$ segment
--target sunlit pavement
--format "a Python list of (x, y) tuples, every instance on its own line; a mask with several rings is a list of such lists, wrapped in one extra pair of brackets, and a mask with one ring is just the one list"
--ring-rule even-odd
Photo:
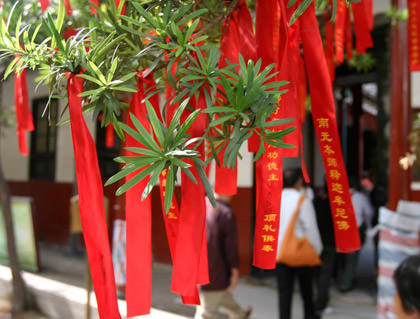
[[(43, 269), (40, 274), (25, 273), (24, 277), (29, 287), (35, 294), (41, 310), (52, 318), (67, 319), (77, 319), (86, 318), (86, 297), (84, 273), (86, 268), (84, 259), (72, 257), (57, 248), (43, 247), (40, 252)], [(333, 285), (331, 291), (331, 313), (322, 317), (326, 319), (363, 319), (376, 317), (376, 293), (374, 277), (373, 256), (373, 245), (369, 241), (363, 249), (359, 266), (358, 281), (354, 290), (346, 293), (339, 293)], [(171, 266), (154, 263), (153, 269), (152, 310), (150, 316), (143, 316), (138, 318), (175, 319), (192, 318), (194, 314), (194, 307), (183, 305), (178, 297), (170, 292)], [(264, 282), (251, 279), (242, 279), (233, 294), (239, 303), (245, 307), (251, 306), (253, 310), (251, 318), (256, 319), (278, 319), (277, 293), (274, 282), (276, 280), (272, 277), (264, 279)], [(10, 269), (4, 266), (0, 266), (0, 292), (9, 290), (5, 285), (10, 279)], [(302, 319), (302, 302), (297, 290), (293, 299), (293, 318)], [(91, 318), (97, 318), (96, 301), (92, 293), (91, 304)], [(125, 316), (126, 306), (125, 301), (119, 300), (120, 311)], [(4, 294), (0, 293), (0, 305), (5, 298)], [(220, 318), (228, 318), (222, 314)]]

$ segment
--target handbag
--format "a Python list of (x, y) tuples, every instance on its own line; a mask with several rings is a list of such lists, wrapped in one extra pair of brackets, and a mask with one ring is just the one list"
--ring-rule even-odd
[(284, 236), (280, 251), (277, 257), (277, 262), (292, 267), (311, 266), (315, 266), (322, 265), (322, 262), (318, 254), (309, 241), (305, 236), (298, 238), (295, 234), (295, 226), (300, 210), (302, 204), (305, 199), (305, 196), (300, 196), (296, 209), (294, 213)]

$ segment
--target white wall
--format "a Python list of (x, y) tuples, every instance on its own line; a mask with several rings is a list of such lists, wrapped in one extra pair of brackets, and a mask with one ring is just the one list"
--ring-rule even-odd
[[(19, 153), (16, 132), (16, 125), (4, 131), (1, 137), (0, 150), (0, 156), (6, 179), (16, 181), (25, 181), (29, 179), (29, 156), (24, 156)], [(67, 182), (72, 183), (75, 177), (74, 168), (74, 160), (70, 124), (66, 123), (57, 127), (56, 165), (55, 180), (58, 182)], [(2, 105), (14, 116), (15, 109), (14, 102), (14, 79), (12, 75), (8, 80), (3, 83)], [(28, 71), (27, 78), (30, 107), (32, 99), (48, 96), (48, 90), (45, 86), (41, 86), (35, 91), (36, 84), (34, 80), (37, 74)], [(94, 122), (92, 121), (91, 114), (86, 114), (85, 119), (88, 127), (91, 132), (95, 132), (96, 127)], [(67, 100), (60, 100), (59, 105), (59, 115), (67, 104)], [(67, 110), (60, 120), (70, 117)], [(30, 133), (29, 132), (27, 138), (29, 150), (30, 148)]]
[(373, 5), (374, 16), (375, 15), (380, 13), (384, 13), (388, 11), (391, 5), (391, 0), (374, 0)]

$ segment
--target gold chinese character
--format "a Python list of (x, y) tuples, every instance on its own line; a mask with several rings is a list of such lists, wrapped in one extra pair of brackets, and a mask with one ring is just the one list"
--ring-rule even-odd
[(344, 205), (345, 203), (341, 196), (340, 195), (336, 195), (333, 200), (332, 202), (338, 205)]
[(175, 213), (170, 211), (167, 216), (169, 220), (170, 219), (178, 219), (178, 215), (177, 217)]
[(162, 187), (165, 188), (167, 183), (167, 179), (165, 177), (162, 181)]
[(328, 155), (330, 155), (335, 154), (335, 152), (331, 147), (330, 145), (324, 145), (324, 150), (322, 151)]
[(261, 235), (263, 239), (263, 242), (274, 242), (275, 240), (274, 236), (272, 235)]
[(270, 174), (267, 181), (269, 182), (272, 181), (278, 181), (279, 179), (279, 178), (276, 174), (272, 173), (273, 174)]
[(273, 249), (272, 245), (270, 245), (266, 244), (268, 245), (263, 245), (263, 248), (262, 246), (261, 250), (267, 252), (271, 252), (275, 250)]
[(323, 142), (332, 142), (333, 139), (330, 137), (329, 132), (321, 132), (321, 139), (319, 139)]
[(167, 172), (167, 169), (166, 169), (162, 171), (162, 176), (166, 176)]
[(345, 230), (345, 231), (349, 229), (350, 227), (347, 221), (337, 221), (338, 230)]
[(267, 154), (267, 158), (270, 159), (277, 159), (278, 157), (278, 152), (272, 151), (274, 152), (268, 152)]
[(336, 217), (344, 219), (347, 219), (348, 217), (346, 213), (346, 210), (343, 208), (336, 208)]
[(275, 162), (271, 162), (267, 164), (267, 169), (270, 170), (278, 170), (277, 163)]
[(273, 225), (264, 224), (263, 229), (265, 231), (275, 232), (275, 228), (274, 230)]
[(327, 166), (330, 167), (336, 167), (338, 166), (337, 161), (335, 158), (327, 158)]
[(170, 208), (171, 209), (175, 209), (175, 206), (173, 202), (172, 201)]
[(280, 109), (279, 105), (272, 114), (277, 115)]
[(341, 176), (341, 174), (338, 170), (332, 169), (329, 172), (330, 179), (331, 178), (337, 180), (339, 180)]
[(267, 222), (275, 222), (276, 220), (277, 215), (275, 214), (268, 214), (264, 215), (264, 221)]
[(329, 119), (327, 118), (319, 118), (317, 119), (318, 125), (318, 127), (321, 128), (329, 128)]
[(336, 193), (342, 194), (344, 192), (343, 189), (343, 185), (339, 183), (332, 183), (331, 186), (333, 192), (338, 192)]

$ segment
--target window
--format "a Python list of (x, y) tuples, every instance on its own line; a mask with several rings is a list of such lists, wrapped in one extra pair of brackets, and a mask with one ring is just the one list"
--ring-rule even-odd
[(35, 129), (31, 135), (30, 168), (30, 179), (41, 180), (54, 180), (55, 176), (55, 163), (57, 122), (58, 100), (55, 99), (51, 100), (49, 111), (49, 117), (47, 113), (42, 117), (48, 97), (34, 99), (32, 103), (32, 109)]

